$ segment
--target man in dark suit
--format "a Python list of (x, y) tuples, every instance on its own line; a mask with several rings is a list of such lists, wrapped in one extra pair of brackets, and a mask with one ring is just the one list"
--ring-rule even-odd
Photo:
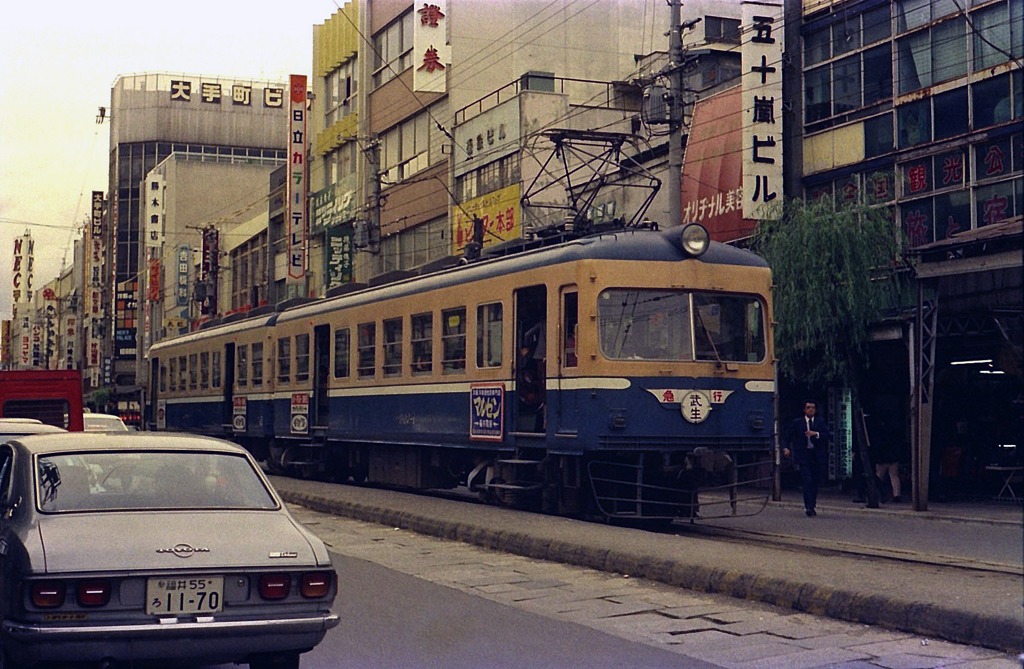
[(828, 432), (824, 420), (816, 417), (816, 403), (811, 399), (804, 403), (803, 415), (790, 422), (783, 434), (783, 455), (787, 457), (792, 453), (794, 459), (800, 470), (802, 490), (806, 516), (811, 517), (817, 516), (815, 509), (819, 483), (827, 468), (828, 456), (827, 450), (828, 442)]

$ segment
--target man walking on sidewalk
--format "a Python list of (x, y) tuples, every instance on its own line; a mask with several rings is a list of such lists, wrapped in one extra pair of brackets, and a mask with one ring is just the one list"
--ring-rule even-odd
[(827, 466), (827, 456), (828, 434), (824, 420), (816, 417), (816, 403), (811, 399), (804, 403), (803, 415), (789, 423), (783, 435), (783, 455), (787, 457), (792, 453), (800, 472), (802, 490), (806, 516), (811, 517), (816, 516), (816, 504), (819, 484)]

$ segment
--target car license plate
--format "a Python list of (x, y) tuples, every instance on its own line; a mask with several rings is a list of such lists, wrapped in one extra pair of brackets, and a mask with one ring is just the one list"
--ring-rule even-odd
[(218, 576), (206, 577), (167, 577), (149, 578), (147, 582), (147, 598), (146, 613), (150, 615), (203, 614), (215, 613), (221, 611), (223, 606), (223, 577)]

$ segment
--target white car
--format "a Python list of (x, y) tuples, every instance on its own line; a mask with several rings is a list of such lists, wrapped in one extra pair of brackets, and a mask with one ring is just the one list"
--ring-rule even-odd
[(292, 517), (251, 456), (238, 446), (221, 440), (178, 434), (129, 432), (121, 434), (59, 433), (16, 437), (0, 447), (0, 584), (0, 667), (47, 666), (70, 658), (99, 665), (141, 665), (153, 660), (175, 663), (248, 663), (250, 669), (298, 669), (300, 654), (313, 649), (340, 620), (331, 610), (338, 583), (326, 546)]
[(89, 413), (83, 414), (84, 426), (84, 431), (89, 432), (128, 432), (128, 428), (119, 416), (107, 414)]

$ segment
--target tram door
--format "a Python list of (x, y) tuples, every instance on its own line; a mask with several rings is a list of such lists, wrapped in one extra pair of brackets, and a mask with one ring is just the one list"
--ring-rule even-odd
[(515, 363), (515, 390), (514, 394), (515, 430), (522, 432), (545, 432), (545, 405), (547, 350), (547, 331), (548, 327), (546, 286), (538, 285), (520, 289), (515, 292), (515, 335), (516, 349), (514, 357)]
[(223, 384), (224, 392), (224, 400), (222, 404), (223, 414), (222, 425), (227, 426), (226, 429), (229, 433), (233, 430), (233, 394), (235, 378), (235, 343), (225, 343), (224, 362)]
[(314, 377), (314, 394), (312, 405), (311, 425), (325, 427), (329, 426), (329, 398), (328, 385), (330, 365), (330, 326), (325, 324), (314, 327), (313, 347)]

